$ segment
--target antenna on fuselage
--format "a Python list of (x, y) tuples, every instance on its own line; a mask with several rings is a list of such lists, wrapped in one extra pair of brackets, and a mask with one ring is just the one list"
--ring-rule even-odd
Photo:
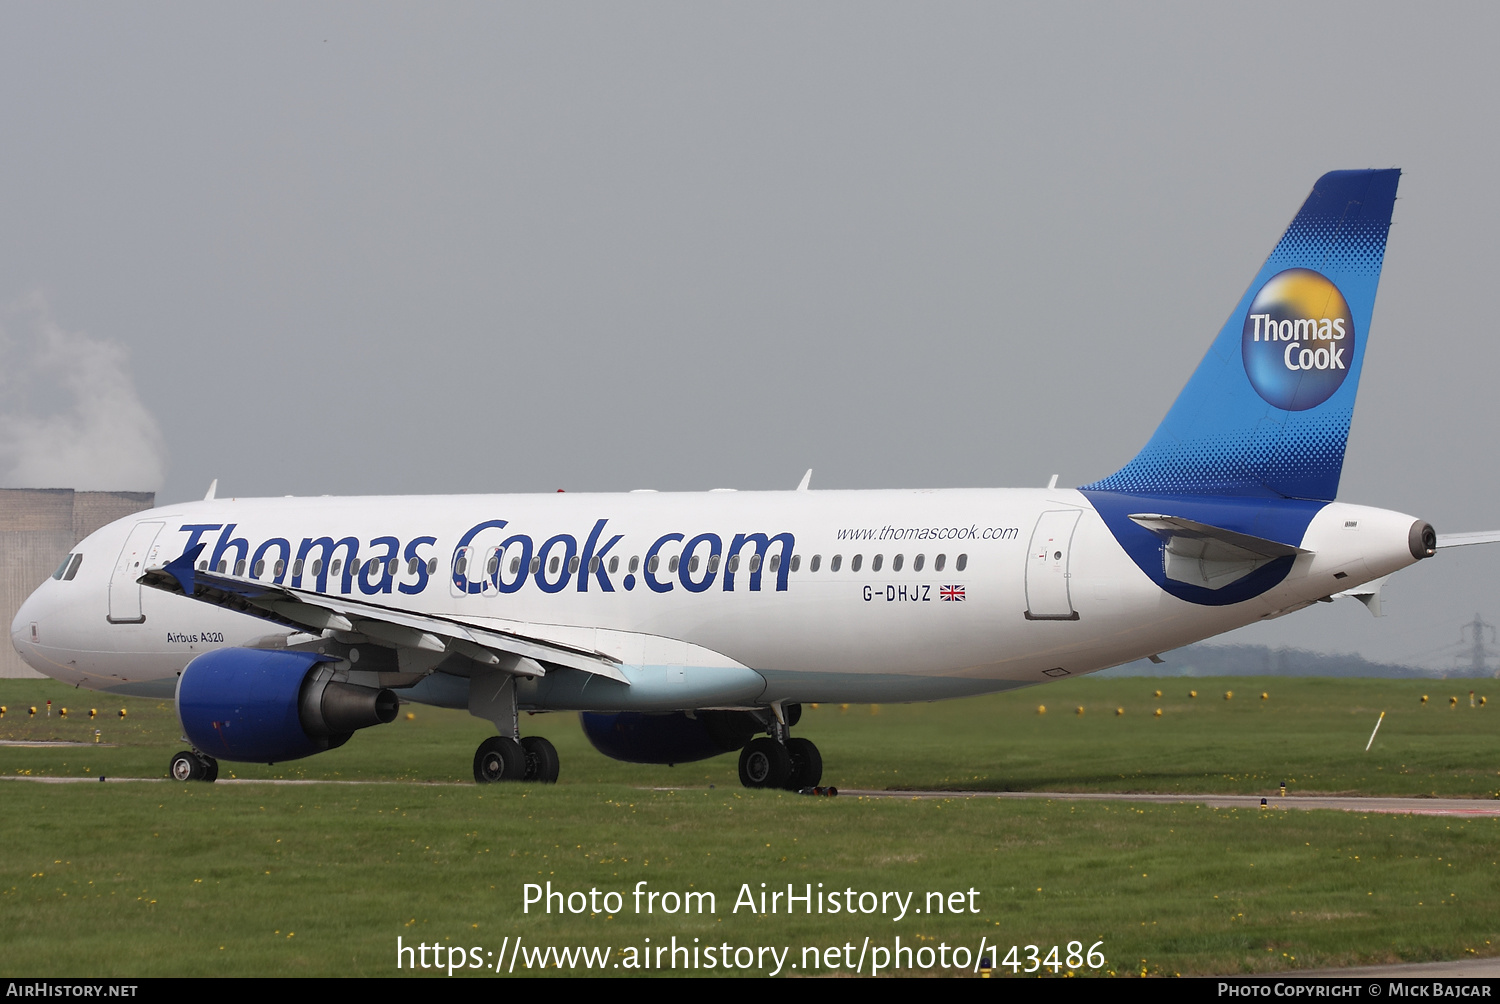
[(808, 469), (802, 478), (796, 489), (798, 491), (805, 491), (809, 490), (809, 485), (812, 474), (812, 469)]
[(215, 499), (218, 480), (215, 477), (212, 481), (204, 497), (203, 501), (210, 501)]

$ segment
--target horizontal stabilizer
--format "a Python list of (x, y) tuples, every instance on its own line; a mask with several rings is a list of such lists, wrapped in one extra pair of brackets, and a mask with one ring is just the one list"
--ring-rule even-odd
[(1489, 543), (1500, 542), (1500, 530), (1494, 531), (1480, 531), (1438, 534), (1436, 548), (1444, 548)]
[[(177, 562), (147, 570), (139, 584), (168, 592), (188, 595), (197, 600), (300, 630), (357, 632), (406, 654), (424, 652), (439, 658), (452, 651), (523, 677), (545, 675), (541, 663), (574, 669), (629, 685), (617, 661), (608, 656), (510, 632), (488, 629), (443, 617), (400, 610), (362, 600), (336, 596), (204, 570), (195, 570), (184, 578)], [(433, 667), (437, 661), (429, 658), (421, 661)]]
[(1246, 534), (1172, 515), (1142, 513), (1129, 515), (1129, 519), (1163, 540), (1163, 570), (1167, 578), (1209, 589), (1220, 589), (1242, 578), (1272, 560), (1312, 552), (1277, 541)]

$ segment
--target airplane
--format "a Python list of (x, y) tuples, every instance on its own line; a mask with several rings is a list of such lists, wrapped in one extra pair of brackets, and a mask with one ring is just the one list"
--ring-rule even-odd
[(745, 787), (816, 789), (823, 778), (821, 751), (793, 734), (804, 702), (887, 703), (959, 698), (1069, 678), (1137, 660), (1342, 595), (1379, 609), (1379, 589), (1389, 575), (1450, 546), (1498, 541), (1500, 531), (1438, 536), (1422, 518), (1335, 501), (1400, 171), (1331, 172), (1320, 178), (1148, 443), (1116, 473), (1077, 488), (924, 490), (812, 491), (808, 474), (794, 491), (248, 499), (207, 497), (135, 514), (87, 536), (22, 606), (11, 627), (13, 645), (29, 665), (63, 682), (111, 693), (174, 699), (188, 749), (170, 759), (170, 777), (212, 782), (222, 761), (280, 763), (339, 747), (357, 731), (393, 721), (403, 701), (464, 710), (496, 726), (472, 758), (475, 782), (556, 781), (561, 765), (550, 741), (520, 734), (519, 712), (578, 712), (587, 737), (605, 756), (636, 763), (682, 763), (736, 752)]

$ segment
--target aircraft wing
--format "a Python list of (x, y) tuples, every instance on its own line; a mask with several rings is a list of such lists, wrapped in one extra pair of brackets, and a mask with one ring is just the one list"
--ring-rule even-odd
[(1436, 547), (1443, 548), (1487, 543), (1500, 542), (1500, 530), (1495, 531), (1481, 531), (1438, 534)]
[(545, 663), (577, 670), (629, 684), (617, 661), (609, 656), (510, 631), (483, 628), (454, 619), (402, 610), (364, 600), (327, 594), (194, 568), (193, 563), (202, 549), (202, 544), (162, 567), (148, 569), (139, 579), (140, 584), (253, 616), (300, 631), (340, 631), (360, 634), (397, 650), (405, 662), (433, 666), (452, 651), (485, 665), (516, 675), (537, 677), (546, 675)]

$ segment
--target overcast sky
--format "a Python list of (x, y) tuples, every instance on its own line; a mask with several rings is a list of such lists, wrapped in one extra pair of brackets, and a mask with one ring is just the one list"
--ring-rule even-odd
[[(808, 466), (818, 488), (1080, 484), (1114, 471), (1145, 442), (1317, 177), (1332, 168), (1404, 168), (1340, 498), (1410, 512), (1445, 530), (1500, 528), (1493, 277), (1500, 268), (1497, 12), (1488, 6), (976, 4), (48, 4), (0, 3), (0, 439), (0, 471), (13, 485), (68, 478), (75, 487), (157, 488), (163, 501), (200, 497), (213, 477), (232, 495), (793, 487)], [(1496, 547), (1444, 553), (1392, 580), (1383, 621), (1344, 601), (1229, 636), (1390, 659), (1432, 657), (1476, 611), (1500, 622)]]

